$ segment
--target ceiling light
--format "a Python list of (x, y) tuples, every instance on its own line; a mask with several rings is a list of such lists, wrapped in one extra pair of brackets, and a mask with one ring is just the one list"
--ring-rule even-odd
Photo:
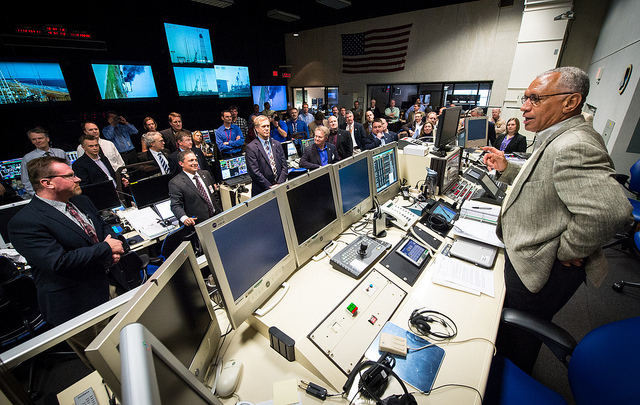
[(191, 1), (198, 2), (216, 7), (223, 8), (225, 8), (229, 6), (234, 5), (234, 0), (193, 0)]
[(292, 22), (300, 20), (300, 16), (275, 9), (268, 11), (267, 15), (271, 18), (287, 22)]
[(340, 9), (351, 6), (351, 1), (349, 0), (316, 0), (317, 3), (336, 9)]

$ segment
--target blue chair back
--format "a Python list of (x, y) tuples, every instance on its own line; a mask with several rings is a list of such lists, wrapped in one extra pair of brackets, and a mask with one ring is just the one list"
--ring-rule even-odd
[(630, 169), (629, 189), (634, 192), (636, 193), (640, 193), (640, 160), (638, 160)]

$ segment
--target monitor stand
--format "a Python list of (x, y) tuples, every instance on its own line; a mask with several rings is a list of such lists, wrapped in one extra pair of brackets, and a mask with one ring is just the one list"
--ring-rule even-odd
[(447, 146), (444, 147), (431, 149), (430, 154), (432, 154), (438, 157), (442, 158), (446, 157), (447, 153), (451, 151), (452, 149), (451, 147)]

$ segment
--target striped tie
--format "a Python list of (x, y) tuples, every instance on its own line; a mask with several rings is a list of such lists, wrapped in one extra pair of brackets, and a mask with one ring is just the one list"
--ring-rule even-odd
[(194, 177), (199, 194), (200, 194), (207, 203), (208, 209), (209, 217), (213, 217), (215, 212), (208, 194), (205, 189), (204, 186), (201, 181), (199, 176), (196, 174)]
[(159, 154), (158, 152), (158, 157), (162, 166), (163, 174), (167, 174), (170, 172), (169, 167), (163, 154), (160, 152)]
[(277, 173), (276, 164), (272, 153), (271, 150), (269, 142), (268, 142), (266, 143), (265, 144), (265, 149), (267, 153), (272, 170), (274, 174), (274, 176), (277, 176)]
[(78, 212), (70, 203), (66, 203), (66, 208), (69, 213), (77, 220), (83, 229), (91, 239), (95, 245), (99, 241), (94, 227), (83, 219)]

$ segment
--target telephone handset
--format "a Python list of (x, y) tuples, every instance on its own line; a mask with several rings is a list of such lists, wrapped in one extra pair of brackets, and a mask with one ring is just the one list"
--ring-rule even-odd
[(397, 204), (390, 200), (384, 204), (380, 206), (381, 211), (387, 215), (387, 216), (393, 224), (406, 231), (416, 222), (420, 219), (420, 217), (408, 209)]

